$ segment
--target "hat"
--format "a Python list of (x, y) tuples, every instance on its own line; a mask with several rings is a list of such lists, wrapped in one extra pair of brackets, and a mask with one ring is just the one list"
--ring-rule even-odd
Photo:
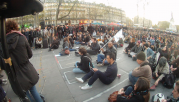
[(145, 57), (146, 57), (144, 52), (139, 52), (141, 53), (138, 53), (136, 57), (138, 60), (145, 61)]

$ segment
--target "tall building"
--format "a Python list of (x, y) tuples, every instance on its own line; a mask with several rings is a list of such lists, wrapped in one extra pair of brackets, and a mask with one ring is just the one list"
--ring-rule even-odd
[[(86, 2), (80, 2), (78, 1), (75, 5), (73, 4), (75, 3), (66, 1), (62, 3), (59, 9), (60, 12), (59, 13), (58, 17), (57, 24), (65, 24), (70, 22), (72, 24), (76, 24), (93, 23), (97, 22), (101, 23), (106, 24), (113, 22), (120, 22), (123, 24), (127, 23), (126, 22), (126, 15), (124, 11), (120, 9), (115, 8), (110, 6), (107, 6), (101, 3), (101, 4), (90, 3)], [(44, 11), (39, 13), (34, 20), (35, 16), (31, 15), (26, 16), (22, 17), (12, 18), (15, 19), (20, 25), (25, 24), (29, 24), (34, 25), (35, 23), (39, 24), (39, 22), (44, 21), (46, 25), (51, 24), (55, 24), (56, 22), (56, 15), (59, 2), (58, 4), (57, 0), (48, 0), (50, 1), (44, 0), (44, 4), (43, 2), (44, 7)], [(67, 16), (66, 16), (69, 12), (71, 10), (70, 14)], [(71, 9), (73, 5), (74, 5), (73, 9)]]

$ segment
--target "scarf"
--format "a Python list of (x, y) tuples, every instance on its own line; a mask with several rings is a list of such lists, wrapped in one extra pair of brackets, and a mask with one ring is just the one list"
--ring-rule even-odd
[(127, 99), (129, 99), (134, 96), (139, 95), (144, 96), (142, 95), (147, 95), (148, 94), (148, 90), (137, 92), (134, 90), (134, 92), (133, 90), (129, 96), (127, 96)]
[(27, 38), (19, 31), (11, 30), (10, 32), (6, 34), (6, 36), (13, 33), (16, 33), (25, 37), (27, 41)]

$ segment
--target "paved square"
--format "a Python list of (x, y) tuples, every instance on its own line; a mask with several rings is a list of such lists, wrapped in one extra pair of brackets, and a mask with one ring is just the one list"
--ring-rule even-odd
[[(72, 72), (75, 62), (80, 61), (80, 57), (76, 57), (73, 51), (72, 53), (71, 51), (70, 55), (57, 57), (54, 55), (58, 55), (62, 47), (60, 44), (60, 48), (56, 50), (49, 52), (48, 53), (48, 49), (41, 49), (33, 50), (33, 56), (30, 60), (38, 72), (40, 76), (40, 79), (36, 86), (38, 91), (43, 95), (45, 96), (46, 102), (108, 102), (108, 98), (111, 93), (118, 90), (123, 87), (130, 84), (129, 80), (128, 79), (128, 73), (134, 69), (135, 68), (139, 66), (139, 65), (125, 54), (122, 52), (124, 48), (118, 48), (117, 57), (118, 73), (122, 75), (121, 78), (116, 78), (113, 83), (109, 85), (105, 85), (103, 84), (98, 80), (93, 84), (93, 88), (89, 90), (82, 90), (78, 87), (86, 84), (86, 81), (84, 84), (78, 83), (75, 79), (75, 77), (81, 77), (85, 75), (83, 74), (76, 74)], [(19, 102), (18, 98), (13, 92), (10, 85), (8, 84), (9, 85), (3, 86), (3, 87), (7, 93), (7, 96), (14, 102)], [(167, 95), (171, 94), (172, 90), (173, 89), (168, 89), (164, 88), (160, 83), (159, 85), (155, 91), (151, 91), (151, 96), (157, 93), (164, 93), (166, 97)], [(97, 56), (98, 55), (92, 56), (92, 61), (94, 65), (94, 67), (98, 68), (101, 71), (105, 71), (107, 67), (108, 66), (98, 67), (97, 66), (96, 62)], [(154, 82), (152, 78), (151, 82), (151, 86)], [(80, 45), (75, 45), (76, 48)], [(127, 44), (124, 45), (127, 46)]]

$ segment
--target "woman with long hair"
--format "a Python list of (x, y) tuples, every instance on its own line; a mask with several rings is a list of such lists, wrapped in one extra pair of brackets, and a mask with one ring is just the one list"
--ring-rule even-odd
[(150, 84), (148, 80), (149, 79), (147, 79), (143, 77), (139, 77), (135, 85), (133, 86), (127, 86), (123, 88), (118, 91), (117, 102), (149, 102), (150, 94), (149, 90), (150, 86)]
[[(31, 102), (33, 102), (33, 100), (31, 97), (32, 95), (36, 102), (44, 102), (36, 89), (36, 87), (35, 86), (39, 79), (39, 76), (33, 65), (31, 64), (29, 60), (32, 56), (32, 52), (29, 44), (26, 38), (23, 34), (19, 32), (18, 28), (18, 24), (15, 21), (9, 20), (7, 21), (6, 22), (6, 35), (7, 43), (9, 47), (8, 48), (10, 56), (12, 59), (13, 64), (12, 66), (15, 70), (15, 71), (17, 78), (18, 81), (22, 88), (26, 93)], [(31, 96), (30, 94), (31, 92)]]

